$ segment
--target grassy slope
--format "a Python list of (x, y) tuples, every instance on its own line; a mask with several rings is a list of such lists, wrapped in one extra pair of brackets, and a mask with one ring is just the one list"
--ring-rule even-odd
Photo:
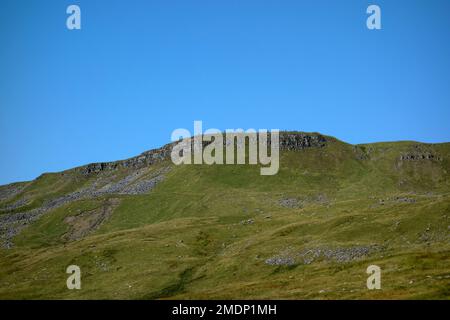
[[(64, 217), (97, 207), (104, 199), (76, 201), (54, 210), (26, 229), (15, 239), (16, 247), (11, 250), (0, 250), (0, 298), (248, 298), (450, 298), (450, 246), (449, 242), (450, 210), (448, 167), (449, 144), (425, 146), (444, 156), (444, 161), (398, 161), (399, 154), (412, 149), (418, 143), (408, 142), (371, 144), (355, 147), (335, 140), (325, 148), (282, 153), (279, 175), (261, 177), (257, 166), (175, 166), (149, 195), (121, 196), (121, 204), (96, 233), (80, 241), (68, 242), (64, 237), (68, 227), (64, 222)], [(382, 250), (364, 259), (343, 263), (321, 260), (308, 265), (270, 266), (264, 263), (266, 259), (285, 251), (294, 251), (322, 247), (347, 247), (374, 244), (382, 246)], [(36, 203), (53, 193), (63, 193), (90, 182), (75, 175), (67, 174), (63, 177), (53, 174), (28, 186), (26, 190)], [(70, 291), (65, 288), (65, 268), (71, 264), (80, 265), (82, 272), (82, 291)], [(373, 292), (366, 289), (366, 269), (371, 263), (382, 267), (382, 290)], [(300, 199), (303, 207), (289, 208), (280, 205), (279, 200), (287, 197)], [(413, 203), (394, 201), (395, 197), (414, 199)], [(242, 224), (250, 218), (254, 223)]]

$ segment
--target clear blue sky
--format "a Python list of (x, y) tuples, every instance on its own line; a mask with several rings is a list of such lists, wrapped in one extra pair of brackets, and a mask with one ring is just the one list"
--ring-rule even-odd
[[(81, 0), (0, 0), (0, 184), (34, 178), (44, 172), (58, 171), (87, 163), (127, 158), (169, 142), (171, 133), (176, 128), (192, 129), (194, 120), (203, 120), (205, 128), (272, 128), (322, 132), (352, 143), (359, 143), (392, 140), (417, 140), (427, 142), (450, 141), (450, 0), (340, 1), (226, 0), (154, 0)], [(369, 4), (378, 4), (382, 11), (382, 31), (369, 31), (366, 27), (366, 9)], [(69, 31), (66, 27), (66, 7), (71, 4), (80, 5), (82, 13), (82, 31)]]

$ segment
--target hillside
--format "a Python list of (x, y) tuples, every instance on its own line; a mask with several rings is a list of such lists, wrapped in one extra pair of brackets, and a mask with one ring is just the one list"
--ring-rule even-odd
[[(0, 187), (0, 299), (175, 299), (238, 299), (371, 299), (450, 298), (450, 143), (430, 144), (408, 141), (352, 145), (318, 133), (283, 132), (281, 136), (280, 170), (275, 176), (261, 176), (257, 165), (173, 165), (170, 159), (171, 144), (127, 160), (87, 165), (57, 173), (46, 173), (34, 180)], [(82, 273), (82, 290), (67, 290), (65, 268), (72, 263), (80, 266)], [(366, 268), (373, 263), (382, 268), (382, 289), (370, 291), (366, 287)]]

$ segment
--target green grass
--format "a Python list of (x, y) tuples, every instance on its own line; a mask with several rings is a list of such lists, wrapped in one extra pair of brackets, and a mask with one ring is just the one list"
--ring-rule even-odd
[[(279, 174), (274, 176), (260, 176), (258, 166), (217, 166), (195, 165), (174, 167), (149, 195), (120, 196), (121, 202), (107, 221), (94, 233), (78, 241), (67, 241), (64, 237), (68, 227), (64, 220), (67, 216), (97, 208), (105, 199), (76, 201), (52, 211), (24, 230), (14, 240), (16, 247), (10, 250), (0, 249), (0, 298), (5, 299), (119, 299), (240, 299), (448, 299), (450, 295), (450, 200), (448, 170), (449, 144), (425, 146), (444, 157), (441, 161), (399, 161), (400, 154), (414, 148), (415, 142), (384, 143), (353, 146), (334, 140), (324, 148), (282, 153)], [(383, 249), (364, 258), (345, 263), (322, 259), (307, 265), (271, 266), (264, 261), (287, 250), (298, 252), (312, 248), (365, 246), (378, 245)], [(27, 194), (39, 201), (93, 182), (70, 173), (63, 178), (55, 174), (32, 183), (27, 189)], [(366, 289), (366, 269), (371, 263), (382, 267), (382, 290), (372, 291)], [(82, 272), (82, 290), (67, 290), (65, 268), (71, 264), (80, 265)], [(282, 207), (278, 201), (284, 198), (297, 198), (303, 205), (293, 208)], [(413, 199), (414, 203), (397, 201), (395, 197)], [(253, 219), (251, 225), (241, 222)], [(122, 171), (116, 180), (127, 173)]]

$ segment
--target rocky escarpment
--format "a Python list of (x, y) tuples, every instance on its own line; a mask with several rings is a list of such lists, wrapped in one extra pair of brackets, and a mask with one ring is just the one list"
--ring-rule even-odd
[[(170, 160), (171, 151), (176, 142), (173, 142), (160, 148), (147, 151), (138, 156), (123, 160), (111, 162), (92, 163), (75, 169), (84, 175), (96, 174), (105, 171), (110, 171), (125, 168), (137, 169), (146, 167), (166, 160)], [(297, 132), (293, 133), (287, 132), (280, 132), (279, 137), (279, 141), (280, 149), (292, 151), (316, 147), (322, 147), (326, 145), (327, 141), (326, 137), (317, 133), (309, 133)], [(212, 142), (203, 141), (203, 147)], [(268, 136), (268, 144), (270, 147), (270, 133)], [(224, 144), (226, 144), (228, 140), (224, 139)]]
[(318, 147), (324, 147), (327, 142), (327, 138), (320, 134), (295, 133), (291, 133), (281, 132), (280, 135), (280, 149), (285, 150), (302, 150), (307, 148)]
[(400, 155), (400, 160), (405, 161), (413, 161), (428, 160), (443, 161), (442, 156), (437, 153), (430, 145), (418, 144), (411, 147), (410, 147), (408, 151), (404, 152)]
[(104, 171), (109, 171), (124, 168), (140, 169), (168, 159), (170, 159), (170, 154), (174, 143), (165, 145), (161, 148), (150, 150), (145, 152), (138, 156), (123, 160), (111, 162), (94, 163), (79, 167), (75, 169), (84, 175), (89, 175), (98, 173)]
[(410, 152), (412, 153), (407, 153), (403, 154), (400, 156), (400, 160), (408, 160), (412, 161), (427, 160), (434, 160), (441, 161), (442, 159), (439, 155), (428, 152), (422, 153), (418, 153)]

